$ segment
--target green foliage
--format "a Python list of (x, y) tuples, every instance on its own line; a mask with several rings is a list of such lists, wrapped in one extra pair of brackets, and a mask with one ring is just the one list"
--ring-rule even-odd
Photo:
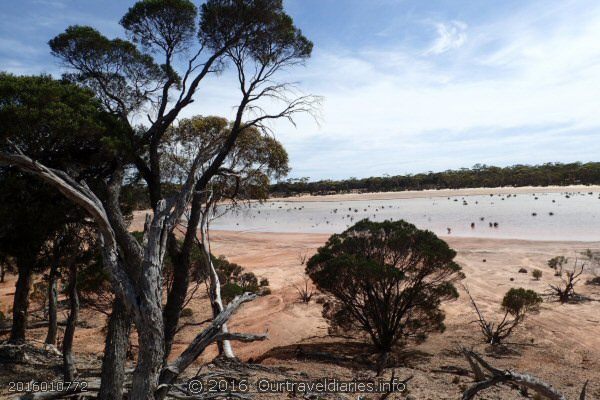
[(221, 293), (222, 299), (225, 303), (229, 303), (234, 298), (239, 295), (243, 294), (246, 290), (236, 283), (230, 282), (221, 285)]
[[(29, 156), (45, 165), (65, 171), (76, 179), (84, 179), (92, 186), (97, 178), (103, 177), (112, 155), (101, 142), (116, 125), (114, 119), (102, 110), (102, 106), (90, 91), (64, 81), (55, 80), (48, 76), (16, 76), (0, 72), (0, 149), (8, 147), (8, 139)], [(0, 232), (0, 254), (37, 259), (42, 245), (67, 223), (80, 222), (82, 217), (75, 207), (56, 190), (43, 183), (38, 179), (11, 168), (1, 167), (0, 172), (0, 217), (3, 222)], [(47, 264), (40, 260), (38, 266), (44, 268)]]
[(187, 318), (192, 317), (194, 313), (192, 309), (190, 308), (184, 308), (181, 312), (180, 316), (183, 318)]
[(535, 166), (517, 165), (502, 168), (498, 167), (482, 165), (476, 165), (470, 169), (450, 170), (439, 172), (430, 172), (411, 175), (402, 175), (386, 177), (352, 178), (340, 181), (328, 180), (309, 182), (309, 178), (293, 179), (277, 183), (271, 186), (271, 192), (278, 196), (293, 196), (301, 193), (324, 194), (346, 193), (351, 191), (368, 192), (378, 192), (435, 189), (448, 189), (490, 187), (548, 186), (553, 185), (561, 186), (577, 184), (595, 185), (600, 184), (600, 163), (595, 162), (587, 163), (549, 163)]
[(246, 292), (257, 293), (261, 295), (265, 295), (270, 293), (268, 286), (268, 281), (266, 278), (259, 280), (253, 272), (243, 272), (243, 268), (239, 265), (235, 263), (229, 262), (226, 258), (222, 256), (218, 258), (212, 256), (213, 264), (217, 272), (221, 285), (221, 296), (226, 304), (236, 296)]
[(201, 16), (199, 36), (201, 44), (214, 50), (226, 48), (230, 43), (239, 43), (240, 47), (262, 63), (271, 63), (277, 58), (302, 59), (310, 57), (313, 45), (294, 25), (291, 17), (284, 12), (282, 0), (244, 0), (240, 1), (224, 0), (208, 0), (201, 7)]
[(5, 145), (7, 138), (30, 157), (50, 167), (61, 169), (77, 177), (86, 171), (99, 167), (107, 156), (105, 149), (100, 140), (115, 128), (116, 121), (103, 111), (101, 105), (91, 92), (64, 81), (55, 80), (49, 76), (16, 76), (0, 72), (0, 122), (0, 146)]
[(522, 323), (528, 314), (539, 312), (540, 306), (542, 302), (542, 298), (534, 291), (521, 288), (511, 288), (505, 295), (502, 302), (502, 309), (504, 312), (504, 316), (501, 321), (497, 323), (486, 320), (469, 291), (465, 287), (478, 318), (478, 323), (484, 338), (485, 342), (495, 346), (500, 344), (513, 333), (514, 329)]
[(537, 280), (539, 280), (542, 276), (543, 275), (542, 271), (538, 269), (534, 269), (532, 272), (532, 276)]
[(568, 261), (567, 257), (561, 256), (556, 256), (549, 260), (548, 261), (547, 263), (550, 268), (557, 269), (562, 269), (563, 265), (567, 263)]
[[(282, 144), (271, 136), (252, 126), (240, 132), (234, 146), (225, 161), (224, 167), (233, 172), (232, 174), (219, 174), (212, 179), (211, 186), (213, 200), (232, 199), (267, 199), (270, 179), (278, 179), (285, 175), (289, 172), (288, 155)], [(218, 148), (224, 145), (231, 133), (231, 125), (226, 119), (212, 116), (205, 117), (198, 116), (181, 120), (177, 125), (168, 130), (166, 139), (163, 145), (164, 152), (170, 154), (165, 159), (162, 165), (164, 180), (181, 183), (185, 181), (198, 148)]]
[(62, 33), (49, 41), (52, 54), (63, 60), (75, 69), (75, 73), (66, 75), (69, 79), (92, 89), (103, 102), (107, 109), (116, 113), (123, 115), (137, 109), (153, 97), (155, 90), (150, 87), (166, 79), (165, 71), (155, 63), (151, 56), (141, 53), (132, 42), (120, 39), (110, 40), (92, 27), (75, 25), (68, 28)]
[(410, 338), (424, 340), (429, 332), (444, 330), (444, 314), (440, 307), (441, 303), (459, 297), (453, 282), (463, 277), (460, 266), (454, 262), (455, 251), (430, 231), (424, 231), (405, 221), (372, 222), (368, 220), (362, 220), (341, 234), (332, 235), (326, 244), (307, 263), (306, 272), (321, 291), (332, 295), (335, 300), (324, 309), (324, 315), (330, 319), (333, 326), (350, 331), (362, 330), (368, 334), (379, 351), (389, 351), (393, 345)]
[(93, 297), (101, 293), (108, 294), (111, 290), (109, 275), (102, 267), (100, 258), (98, 256), (93, 263), (88, 264), (78, 272), (77, 281), (77, 286), (78, 292), (81, 298), (93, 301)]
[(166, 53), (171, 54), (186, 49), (195, 35), (196, 27), (197, 7), (189, 0), (143, 0), (135, 3), (122, 18), (120, 23), (129, 33), (133, 41), (151, 49), (157, 47)]
[(511, 288), (505, 295), (502, 302), (502, 309), (514, 317), (518, 317), (528, 313), (538, 312), (541, 304), (543, 300), (535, 291), (522, 288)]

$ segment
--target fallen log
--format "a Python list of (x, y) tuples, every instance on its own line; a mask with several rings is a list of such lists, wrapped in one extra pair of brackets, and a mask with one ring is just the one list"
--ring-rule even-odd
[[(462, 400), (472, 400), (479, 392), (496, 385), (503, 383), (507, 383), (533, 390), (544, 398), (551, 400), (567, 400), (566, 396), (556, 389), (550, 384), (545, 382), (534, 376), (510, 370), (501, 370), (492, 366), (479, 355), (473, 351), (462, 348), (462, 352), (472, 368), (477, 381), (463, 393)], [(579, 397), (579, 400), (585, 400), (586, 394), (586, 389), (588, 382), (585, 383)], [(484, 374), (483, 370), (488, 371), (489, 376)]]
[[(155, 399), (164, 399), (173, 384), (179, 375), (197, 359), (209, 345), (216, 341), (222, 335), (221, 328), (239, 308), (242, 304), (253, 300), (257, 298), (257, 294), (246, 293), (233, 299), (222, 312), (221, 312), (213, 319), (212, 323), (195, 337), (183, 353), (174, 361), (162, 370), (159, 379), (159, 386), (155, 394)], [(241, 339), (247, 341), (267, 339), (265, 335), (255, 335), (229, 334), (228, 340), (235, 340)]]

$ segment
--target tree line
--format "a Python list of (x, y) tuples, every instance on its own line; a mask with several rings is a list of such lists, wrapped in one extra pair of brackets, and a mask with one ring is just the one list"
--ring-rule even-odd
[(505, 167), (497, 167), (477, 164), (471, 168), (403, 175), (362, 178), (352, 178), (341, 180), (322, 180), (310, 182), (309, 178), (289, 179), (272, 184), (270, 189), (273, 196), (279, 196), (283, 197), (304, 194), (318, 195), (357, 192), (382, 192), (412, 190), (445, 189), (451, 189), (487, 187), (551, 186), (549, 185), (563, 186), (579, 184), (590, 185), (600, 184), (600, 162), (590, 162), (586, 163), (577, 162), (573, 163), (547, 163), (540, 165), (516, 165)]

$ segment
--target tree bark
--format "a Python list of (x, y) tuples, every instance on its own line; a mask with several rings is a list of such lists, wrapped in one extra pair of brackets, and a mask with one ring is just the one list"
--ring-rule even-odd
[[(161, 387), (156, 393), (155, 398), (158, 400), (164, 399), (168, 392), (171, 384), (200, 356), (207, 346), (219, 338), (219, 334), (232, 340), (236, 335), (239, 338), (245, 335), (227, 334), (222, 334), (221, 329), (222, 325), (227, 322), (232, 315), (236, 312), (243, 303), (256, 299), (257, 294), (246, 293), (233, 299), (224, 310), (213, 320), (211, 324), (194, 338), (183, 353), (173, 362), (162, 369), (160, 376), (160, 383)], [(262, 336), (249, 337), (248, 340), (264, 340), (267, 336), (261, 335)]]
[(173, 284), (167, 296), (167, 300), (163, 311), (163, 315), (165, 330), (164, 334), (165, 348), (164, 352), (165, 362), (170, 354), (179, 323), (181, 311), (185, 302), (190, 280), (189, 276), (190, 256), (189, 251), (183, 254), (178, 251), (176, 237), (170, 233), (168, 240), (168, 249), (173, 261)]
[(29, 301), (29, 297), (32, 281), (32, 271), (34, 260), (32, 257), (26, 256), (17, 257), (18, 276), (13, 304), (13, 319), (9, 343), (16, 344), (25, 342), (25, 335), (27, 327)]
[(161, 304), (161, 284), (156, 284), (161, 281), (160, 271), (155, 264), (150, 265), (145, 261), (144, 272), (141, 278), (138, 294), (140, 300), (138, 305), (139, 311), (136, 317), (136, 326), (138, 334), (138, 361), (133, 375), (131, 392), (129, 398), (133, 400), (149, 400), (154, 399), (154, 393), (158, 385), (158, 377), (164, 360), (164, 329)]
[(48, 318), (49, 322), (47, 335), (44, 343), (55, 346), (57, 338), (57, 314), (58, 292), (57, 287), (58, 263), (54, 262), (51, 266), (51, 269), (49, 274), (48, 289)]
[(162, 310), (162, 267), (167, 238), (165, 217), (163, 217), (167, 202), (161, 201), (154, 210), (155, 214), (147, 230), (147, 239), (141, 273), (136, 289), (137, 304), (134, 318), (137, 331), (139, 348), (138, 355), (138, 361), (133, 375), (131, 392), (129, 398), (133, 400), (152, 400), (158, 384), (159, 374), (163, 364), (164, 356), (164, 324)]
[(70, 310), (63, 340), (63, 355), (64, 381), (69, 382), (74, 381), (76, 370), (75, 364), (72, 353), (73, 341), (79, 314), (79, 301), (77, 291), (77, 264), (73, 263), (69, 266), (69, 285), (68, 289), (69, 303)]
[(101, 380), (100, 390), (98, 396), (98, 400), (119, 400), (123, 398), (123, 387), (125, 379), (125, 364), (131, 327), (131, 319), (125, 308), (123, 303), (120, 299), (115, 298), (108, 324), (108, 328), (102, 365)]
[[(213, 317), (216, 318), (224, 309), (223, 303), (221, 298), (220, 281), (211, 257), (210, 245), (208, 233), (208, 226), (207, 215), (205, 214), (202, 219), (201, 224), (201, 239), (204, 254), (206, 258), (206, 262), (209, 270), (208, 272), (210, 284), (210, 290), (209, 290), (211, 305), (213, 312)], [(232, 359), (236, 357), (235, 356), (230, 340), (217, 340), (219, 355)], [(227, 323), (223, 323), (221, 327), (221, 333), (226, 334), (228, 333)]]

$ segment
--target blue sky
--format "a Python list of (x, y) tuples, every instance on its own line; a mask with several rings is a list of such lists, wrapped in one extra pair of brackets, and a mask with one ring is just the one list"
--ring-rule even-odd
[[(281, 122), (274, 125), (273, 130), (289, 151), (293, 177), (338, 178), (410, 173), (472, 166), (476, 163), (504, 165), (558, 161), (598, 161), (600, 152), (600, 2), (593, 0), (494, 1), (350, 0), (285, 0), (286, 9), (294, 18), (296, 23), (315, 44), (313, 56), (306, 66), (293, 70), (287, 78), (298, 82), (304, 92), (324, 96), (319, 124), (307, 116), (297, 118), (297, 127)], [(59, 76), (63, 69), (49, 54), (46, 42), (72, 24), (87, 24), (95, 27), (109, 37), (124, 36), (118, 21), (132, 1), (100, 0), (23, 0), (0, 2), (0, 69), (19, 74), (50, 73)], [(226, 72), (222, 77), (205, 82), (198, 99), (185, 114), (215, 114), (230, 116), (238, 98), (234, 77)]]

